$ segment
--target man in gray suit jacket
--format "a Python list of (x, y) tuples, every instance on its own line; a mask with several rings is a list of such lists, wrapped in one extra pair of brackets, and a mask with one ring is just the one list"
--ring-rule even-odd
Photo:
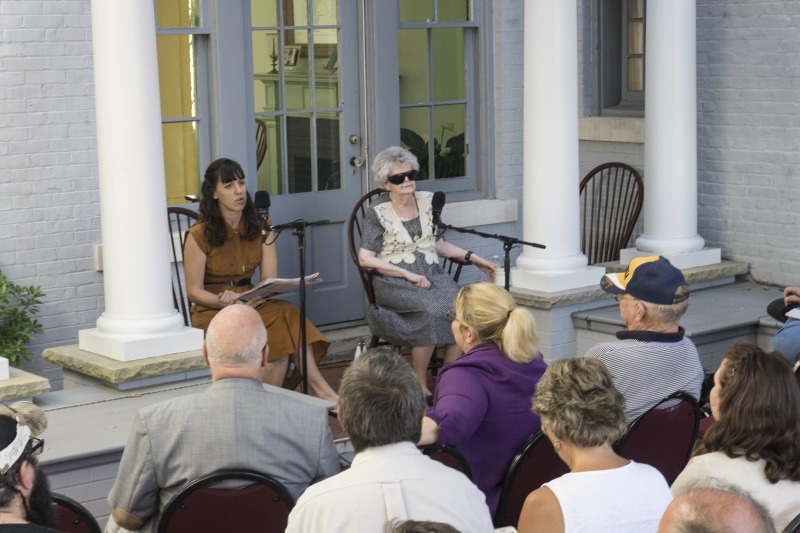
[(234, 468), (254, 470), (270, 475), (285, 485), (295, 500), (312, 483), (339, 472), (338, 456), (333, 441), (326, 410), (296, 400), (286, 395), (265, 390), (261, 378), (268, 351), (266, 330), (258, 313), (247, 305), (231, 305), (221, 310), (210, 323), (203, 349), (204, 358), (210, 366), (213, 384), (204, 392), (173, 399), (141, 409), (135, 417), (129, 438), (123, 453), (117, 478), (108, 498), (112, 511), (108, 529), (113, 531), (115, 525), (130, 530), (156, 531), (160, 512), (173, 495), (188, 482), (217, 470)]

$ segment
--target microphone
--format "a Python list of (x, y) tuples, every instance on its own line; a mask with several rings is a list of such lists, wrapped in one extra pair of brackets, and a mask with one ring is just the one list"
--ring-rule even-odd
[(435, 233), (441, 218), (441, 214), (445, 203), (445, 193), (440, 191), (433, 192), (432, 205), (432, 213), (433, 229), (434, 233)]
[(262, 244), (265, 242), (267, 235), (270, 230), (268, 223), (270, 202), (269, 192), (262, 190), (260, 190), (255, 193), (254, 201), (261, 228), (262, 238)]

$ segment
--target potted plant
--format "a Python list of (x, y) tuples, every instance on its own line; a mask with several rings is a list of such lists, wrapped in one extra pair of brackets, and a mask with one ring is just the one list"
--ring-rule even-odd
[(42, 332), (42, 325), (36, 320), (31, 317), (37, 313), (44, 294), (39, 286), (20, 286), (10, 280), (0, 271), (0, 356), (7, 358), (13, 365), (18, 366), (22, 359), (29, 360), (32, 354), (28, 349), (28, 345), (34, 335)]

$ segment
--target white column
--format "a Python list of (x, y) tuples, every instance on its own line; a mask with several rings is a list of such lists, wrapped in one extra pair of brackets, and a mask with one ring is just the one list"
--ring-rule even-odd
[(202, 331), (184, 326), (182, 317), (174, 308), (171, 293), (170, 261), (166, 217), (166, 200), (154, 14), (153, 3), (139, 0), (91, 0), (101, 218), (105, 293), (105, 310), (97, 322), (96, 329), (79, 331), (79, 344), (81, 349), (124, 361), (197, 349), (202, 345)]
[(604, 268), (587, 267), (587, 258), (580, 250), (578, 103), (577, 4), (575, 0), (530, 0), (524, 4), (524, 71), (523, 182), (523, 240), (546, 245), (545, 250), (524, 246), (511, 275), (511, 284), (515, 287), (551, 292), (598, 284)]
[(665, 255), (680, 268), (687, 268), (720, 262), (720, 250), (704, 248), (704, 240), (697, 232), (697, 137), (696, 72), (696, 13), (695, 0), (656, 0), (647, 3), (646, 62), (646, 86), (644, 170), (644, 232), (636, 241), (636, 249), (622, 250), (621, 259), (624, 264), (639, 255)]

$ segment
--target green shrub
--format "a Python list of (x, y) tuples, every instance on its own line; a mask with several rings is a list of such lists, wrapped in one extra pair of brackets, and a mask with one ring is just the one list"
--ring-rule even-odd
[(12, 282), (0, 271), (0, 356), (5, 357), (14, 365), (19, 365), (22, 359), (29, 360), (32, 354), (27, 348), (34, 335), (42, 332), (42, 325), (31, 316), (37, 313), (45, 293), (37, 286), (22, 287)]

